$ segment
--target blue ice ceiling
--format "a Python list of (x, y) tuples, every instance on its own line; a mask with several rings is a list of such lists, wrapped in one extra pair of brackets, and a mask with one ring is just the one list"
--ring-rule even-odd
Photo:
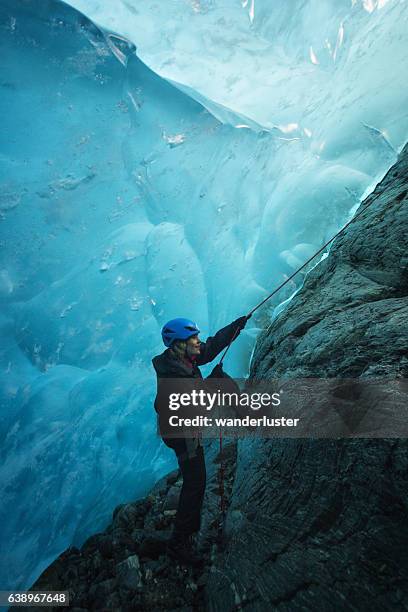
[[(406, 3), (394, 0), (275, 2), (248, 0), (154, 2), (77, 0), (70, 2), (84, 14), (57, 0), (4, 0), (0, 6), (1, 92), (0, 294), (1, 298), (1, 526), (0, 581), (2, 588), (26, 588), (64, 548), (103, 528), (115, 506), (144, 494), (154, 480), (174, 465), (172, 455), (156, 439), (152, 405), (155, 383), (149, 359), (162, 350), (160, 328), (167, 319), (180, 315), (196, 319), (205, 336), (255, 305), (345, 222), (361, 198), (393, 163), (407, 136), (406, 40), (407, 18)], [(256, 334), (269, 321), (270, 309), (262, 311), (231, 349), (226, 368), (235, 375), (245, 375)], [(280, 300), (297, 288), (293, 284)]]

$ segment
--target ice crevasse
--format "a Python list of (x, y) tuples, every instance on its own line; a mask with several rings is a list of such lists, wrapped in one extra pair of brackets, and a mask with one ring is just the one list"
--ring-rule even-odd
[[(254, 306), (350, 218), (361, 199), (390, 168), (407, 139), (407, 4), (401, 0), (277, 2), (254, 0), (198, 0), (167, 2), (76, 0), (68, 4), (54, 0), (4, 0), (0, 7), (1, 81), (0, 219), (1, 377), (1, 523), (0, 581), (4, 588), (26, 588), (61, 551), (103, 528), (116, 504), (138, 497), (173, 464), (173, 457), (154, 434), (152, 356), (162, 350), (159, 330), (165, 321), (181, 314), (197, 321), (204, 337)], [(269, 322), (273, 308), (296, 290), (301, 278), (254, 318), (231, 350), (225, 367), (236, 376), (245, 375), (257, 332)]]

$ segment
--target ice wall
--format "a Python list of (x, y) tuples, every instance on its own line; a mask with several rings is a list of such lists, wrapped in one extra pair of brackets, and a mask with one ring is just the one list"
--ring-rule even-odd
[(394, 148), (400, 148), (407, 131), (406, 88), (401, 86), (406, 58), (405, 34), (408, 20), (406, 0), (297, 0), (291, 2), (263, 0), (174, 0), (170, 3), (153, 1), (122, 0), (112, 3), (101, 0), (70, 0), (70, 4), (82, 11), (102, 26), (122, 34), (137, 44), (139, 56), (157, 73), (180, 84), (187, 85), (200, 96), (236, 112), (266, 129), (281, 126), (287, 138), (298, 138), (313, 142), (316, 154), (325, 150), (323, 158), (330, 160), (351, 149), (351, 141), (354, 137), (354, 147), (366, 150), (370, 142), (370, 133), (364, 125), (375, 127)]
[[(406, 24), (403, 3), (303, 3), (291, 12), (278, 2), (271, 13), (266, 2), (152, 2), (76, 2), (77, 7), (117, 35), (102, 30), (72, 8), (55, 0), (6, 0), (0, 5), (1, 97), (0, 295), (1, 299), (1, 523), (0, 579), (3, 588), (27, 587), (53, 558), (71, 543), (78, 544), (105, 524), (114, 505), (141, 495), (156, 477), (172, 466), (173, 458), (154, 436), (152, 355), (162, 350), (159, 332), (164, 321), (180, 314), (197, 320), (205, 336), (251, 308), (344, 222), (365, 190), (392, 164), (407, 135), (403, 33)], [(262, 312), (231, 350), (227, 367), (234, 375), (245, 374), (256, 331), (268, 320)], [(142, 65), (128, 39), (136, 44), (143, 59), (166, 78), (181, 83), (177, 88)]]
[[(243, 130), (266, 131), (274, 136), (273, 142), (281, 148), (274, 160), (278, 180), (267, 185), (263, 198), (262, 215), (251, 255), (251, 275), (262, 287), (270, 287), (292, 271), (338, 229), (340, 219), (344, 222), (346, 210), (354, 211), (354, 204), (378, 182), (403, 146), (408, 134), (407, 91), (405, 81), (407, 58), (406, 32), (408, 25), (406, 0), (315, 0), (271, 3), (267, 0), (175, 0), (169, 4), (152, 1), (120, 0), (113, 5), (102, 0), (72, 0), (72, 4), (104, 27), (121, 33), (137, 44), (139, 56), (156, 72), (199, 101), (221, 121)], [(240, 197), (245, 191), (240, 184)]]

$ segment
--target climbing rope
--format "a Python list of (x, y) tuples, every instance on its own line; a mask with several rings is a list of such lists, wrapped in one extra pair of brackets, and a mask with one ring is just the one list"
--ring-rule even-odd
[(224, 523), (225, 523), (227, 506), (225, 496), (225, 491), (224, 484), (225, 474), (223, 452), (223, 448), (222, 431), (220, 426), (219, 437), (219, 452), (220, 464), (218, 472), (218, 482), (219, 488), (218, 488), (220, 499), (220, 518), (218, 524), (218, 530), (217, 537), (219, 546), (222, 547), (223, 543)]
[[(288, 283), (302, 270), (318, 255), (324, 251), (330, 243), (331, 243), (352, 223), (382, 194), (380, 193), (373, 197), (371, 201), (363, 207), (361, 211), (357, 214), (349, 221), (329, 240), (302, 265), (257, 305), (245, 316), (249, 319), (255, 311), (259, 308), (274, 295), (277, 293)], [(224, 359), (239, 330), (237, 328), (223, 353), (219, 364), (222, 365)]]
[(220, 506), (221, 512), (225, 512), (226, 508), (225, 494), (224, 487), (224, 477), (225, 473), (223, 457), (222, 433), (222, 431), (220, 427), (219, 443), (220, 461), (219, 480)]

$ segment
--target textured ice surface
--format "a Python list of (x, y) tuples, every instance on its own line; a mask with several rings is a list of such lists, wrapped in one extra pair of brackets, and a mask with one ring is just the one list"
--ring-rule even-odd
[(355, 149), (366, 149), (371, 135), (365, 126), (376, 127), (394, 147), (399, 147), (407, 131), (406, 88), (401, 86), (406, 58), (407, 5), (405, 0), (296, 0), (290, 2), (263, 0), (172, 0), (165, 2), (150, 0), (118, 0), (114, 3), (103, 0), (69, 0), (71, 4), (100, 24), (126, 36), (137, 45), (139, 56), (159, 74), (193, 89), (215, 109), (211, 101), (237, 112), (267, 129), (280, 125), (286, 138), (302, 138), (318, 152), (324, 142), (323, 158), (332, 161), (341, 157), (354, 161), (347, 156)]
[[(364, 193), (392, 164), (407, 135), (404, 34), (407, 24), (402, 2), (317, 2), (287, 3), (233, 2), (74, 2), (83, 12), (119, 35), (103, 32), (71, 8), (55, 1), (5, 0), (0, 5), (1, 95), (0, 295), (1, 299), (1, 499), (2, 547), (0, 555), (2, 588), (27, 587), (58, 553), (104, 526), (114, 505), (141, 495), (155, 478), (173, 465), (173, 457), (154, 437), (152, 355), (162, 350), (158, 331), (165, 320), (181, 315), (196, 319), (205, 336), (251, 308), (341, 226)], [(256, 331), (267, 319), (263, 313), (231, 348), (227, 368), (235, 375), (245, 374)], [(187, 95), (143, 66), (126, 37), (137, 45), (142, 58), (166, 78), (180, 82)], [(278, 298), (282, 300), (296, 288), (294, 284)], [(191, 98), (201, 100), (216, 118)]]

